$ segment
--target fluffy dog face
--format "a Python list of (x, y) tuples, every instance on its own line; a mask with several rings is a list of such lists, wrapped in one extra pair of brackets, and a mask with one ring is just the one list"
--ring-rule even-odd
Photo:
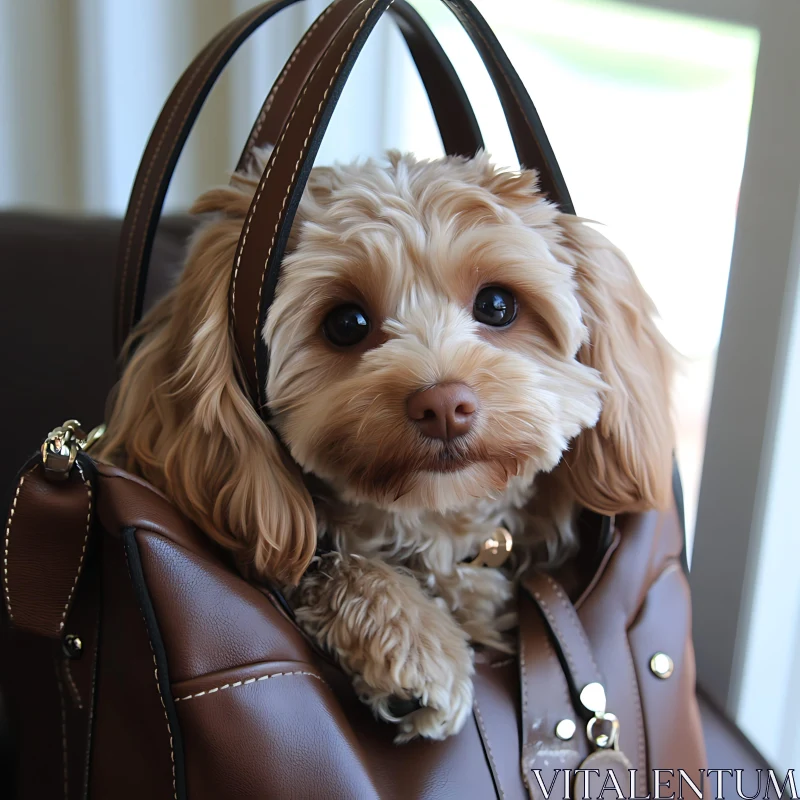
[(196, 232), (179, 282), (149, 313), (136, 332), (139, 342), (125, 370), (99, 453), (148, 479), (213, 539), (234, 550), (259, 575), (287, 584), (299, 580), (316, 547), (315, 507), (300, 468), (326, 481), (343, 500), (399, 509), (455, 509), (551, 470), (537, 513), (552, 516), (547, 501), (564, 508), (576, 503), (604, 514), (662, 506), (670, 495), (673, 438), (668, 397), (672, 368), (671, 352), (654, 323), (654, 308), (622, 254), (581, 220), (561, 213), (538, 194), (536, 174), (500, 172), (482, 155), (470, 160), (447, 158), (428, 163), (393, 155), (387, 168), (369, 164), (314, 169), (294, 226), (275, 301), (263, 332), (271, 355), (267, 392), (275, 425), (296, 463), (292, 463), (242, 391), (228, 312), (231, 264), (259, 175), (237, 175), (234, 184), (200, 196), (193, 210), (214, 215)]
[[(598, 373), (575, 357), (588, 336), (579, 305), (573, 265), (560, 260), (553, 247), (552, 222), (557, 212), (534, 192), (534, 176), (497, 173), (484, 156), (470, 161), (415, 162), (411, 157), (393, 156), (388, 169), (372, 164), (316, 170), (300, 208), (292, 244), (264, 333), (272, 357), (267, 392), (276, 426), (300, 467), (328, 482), (345, 500), (389, 507), (443, 511), (464, 506), (474, 499), (499, 494), (516, 475), (529, 481), (535, 473), (555, 468), (570, 440), (598, 420), (603, 383)], [(430, 436), (409, 411), (411, 397), (433, 386), (464, 386), (469, 422), (461, 436)]]

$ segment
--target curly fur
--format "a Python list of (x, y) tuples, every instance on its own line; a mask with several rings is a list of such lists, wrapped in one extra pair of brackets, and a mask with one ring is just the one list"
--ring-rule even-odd
[[(513, 625), (514, 570), (488, 570), (463, 564), (499, 524), (515, 538), (516, 568), (534, 560), (556, 562), (574, 547), (573, 519), (581, 506), (606, 514), (662, 506), (669, 496), (673, 439), (668, 402), (672, 356), (655, 323), (653, 306), (621, 252), (581, 220), (561, 213), (538, 193), (536, 173), (500, 171), (485, 156), (424, 161), (392, 152), (386, 165), (369, 162), (313, 170), (297, 215), (274, 302), (262, 333), (271, 353), (267, 392), (274, 431), (265, 426), (241, 389), (227, 306), (230, 266), (258, 175), (237, 175), (232, 186), (207, 192), (193, 209), (210, 216), (192, 241), (179, 283), (143, 321), (116, 396), (102, 452), (159, 487), (212, 538), (237, 552), (254, 577), (281, 583), (306, 630), (336, 656), (376, 715), (400, 724), (399, 741), (418, 735), (441, 738), (459, 730), (472, 705), (473, 646), (512, 650), (507, 632)], [(449, 446), (423, 438), (406, 416), (405, 398), (421, 388), (452, 381), (467, 383), (481, 402), (472, 431)], [(375, 323), (364, 345), (346, 351), (332, 347), (320, 331), (326, 312), (342, 302), (358, 302)], [(490, 329), (476, 322), (470, 312), (478, 289), (497, 283), (516, 293), (519, 315), (509, 329)], [(398, 722), (391, 711), (391, 698), (416, 698), (423, 707)], [(335, 553), (312, 560), (321, 535), (335, 543)]]

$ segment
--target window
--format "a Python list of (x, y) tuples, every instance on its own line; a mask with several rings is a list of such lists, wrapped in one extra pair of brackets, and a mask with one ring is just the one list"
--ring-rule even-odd
[[(626, 254), (660, 310), (664, 333), (680, 355), (681, 366), (674, 390), (679, 460), (684, 486), (689, 546), (691, 551), (716, 350), (719, 341), (747, 135), (759, 36), (754, 28), (603, 0), (538, 0), (534, 8), (513, 0), (478, 3), (525, 83), (537, 107), (580, 215), (603, 224), (601, 228)], [(438, 0), (423, 0), (415, 5), (430, 22), (452, 59), (474, 104), (489, 152), (500, 164), (518, 164), (498, 99), (476, 52), (455, 19)], [(433, 156), (441, 151), (422, 87), (399, 41), (398, 69), (404, 70), (400, 105), (389, 111), (398, 124), (389, 126), (389, 145)]]

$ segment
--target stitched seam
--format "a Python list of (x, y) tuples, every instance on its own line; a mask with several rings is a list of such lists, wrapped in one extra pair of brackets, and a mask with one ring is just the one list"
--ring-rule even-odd
[(260, 112), (245, 148), (245, 159), (257, 140), (268, 113), (280, 88), (295, 62), (300, 52), (305, 46), (316, 29), (338, 3), (338, 0), (326, 8), (304, 35), (296, 47), (290, 59), (285, 65), (275, 84), (272, 88)]
[[(148, 641), (153, 659), (155, 680), (159, 698), (163, 709), (169, 738), (171, 764), (172, 774), (173, 796), (174, 800), (178, 800), (177, 793), (176, 772), (173, 735), (166, 707), (161, 690), (158, 671), (158, 665), (156, 659), (155, 653), (145, 619), (145, 629), (147, 633)], [(131, 575), (130, 565), (126, 548), (123, 547), (123, 551), (129, 576)], [(140, 605), (140, 613), (144, 619), (144, 613)]]
[(59, 692), (61, 716), (62, 749), (63, 757), (63, 768), (64, 794), (65, 800), (68, 800), (68, 744), (67, 737), (66, 706), (63, 688), (63, 684), (59, 668), (58, 659), (56, 659), (55, 664), (56, 675)]
[(87, 734), (85, 750), (84, 783), (84, 789), (85, 799), (88, 795), (89, 785), (92, 740), (96, 694), (97, 665), (99, 647), (100, 629), (100, 611), (101, 605), (98, 604), (96, 615), (96, 637), (93, 656), (93, 660), (91, 684), (90, 692), (88, 700), (89, 704), (87, 726)]
[(527, 677), (527, 667), (525, 657), (525, 646), (524, 637), (520, 635), (519, 658), (519, 663), (521, 675), (522, 701), (522, 714), (523, 724), (525, 729), (524, 736), (526, 743), (528, 738), (528, 732), (527, 728), (529, 719), (528, 714)]
[[(125, 321), (122, 315), (124, 307), (126, 280), (134, 234), (146, 188), (149, 183), (151, 172), (160, 152), (172, 122), (184, 98), (191, 88), (195, 77), (203, 66), (216, 54), (216, 48), (212, 47), (199, 63), (195, 72), (178, 97), (159, 138), (153, 156), (148, 165), (134, 211), (127, 243), (121, 281), (122, 289), (120, 303), (120, 325), (125, 326)], [(207, 69), (204, 76), (193, 93), (195, 97), (190, 101), (178, 128), (183, 127), (190, 113), (194, 103), (214, 69), (216, 58), (214, 58), (211, 68)], [(142, 238), (138, 260), (137, 277), (140, 269), (145, 246), (146, 236)], [(227, 40), (236, 38), (242, 25), (236, 25)], [(167, 168), (167, 162), (165, 162), (160, 173), (157, 183), (161, 183)], [(151, 200), (147, 215), (151, 216), (156, 200), (156, 194)], [(251, 16), (256, 16), (263, 9), (255, 8)], [(230, 45), (225, 40), (221, 48), (223, 52)], [(246, 22), (242, 21), (243, 26), (250, 23), (250, 15)], [(131, 325), (133, 320), (128, 321)]]
[(258, 677), (226, 684), (196, 693), (181, 697), (173, 697), (174, 702), (186, 701), (208, 695), (214, 694), (218, 692), (271, 679), (272, 678), (291, 676), (295, 675), (312, 677), (326, 685), (326, 683), (320, 676), (315, 673), (307, 671), (292, 671), (290, 672), (282, 672), (269, 674)]
[(528, 682), (527, 667), (525, 657), (525, 644), (522, 625), (520, 627), (519, 656), (520, 678), (522, 701), (522, 732), (523, 744), (521, 764), (524, 783), (531, 794), (531, 787), (529, 781), (529, 773), (526, 762), (527, 750), (530, 738), (530, 719), (529, 715), (527, 686)]
[(550, 610), (550, 608), (545, 600), (538, 591), (534, 591), (534, 595), (558, 639), (560, 646), (563, 651), (574, 680), (578, 680), (578, 673), (565, 639), (561, 632), (556, 620)]
[(73, 701), (79, 710), (84, 709), (79, 691), (74, 681), (71, 671), (69, 660), (65, 657), (63, 662), (64, 672), (67, 677), (67, 682), (72, 694)]
[(12, 524), (20, 492), (26, 478), (33, 473), (37, 466), (34, 466), (20, 478), (13, 500), (9, 515), (5, 532), (3, 568), (4, 590), (5, 599), (9, 620), (13, 622), (14, 619), (11, 605), (9, 584), (8, 563), (10, 543), (10, 536)]
[[(243, 251), (247, 240), (254, 215), (272, 169), (275, 158), (280, 150), (287, 131), (296, 114), (301, 100), (306, 95), (311, 77), (315, 74), (322, 60), (334, 42), (333, 38), (327, 45), (310, 75), (284, 126), (278, 141), (270, 158), (267, 168), (258, 185), (254, 200), (248, 212), (244, 227), (241, 244), (238, 246), (231, 288), (231, 305), (230, 310), (232, 319), (235, 323), (236, 315), (236, 285)], [(260, 308), (261, 288), (258, 297), (258, 304), (256, 324), (256, 332), (254, 336), (253, 351), (255, 356), (258, 321), (260, 314)], [(277, 232), (277, 225), (267, 256), (267, 262), (272, 250)], [(278, 226), (286, 201), (285, 197), (278, 220)], [(291, 181), (296, 173), (295, 169), (286, 194), (287, 198), (291, 187)], [(345, 21), (349, 20), (350, 14)]]
[[(559, 662), (557, 654), (553, 645), (550, 641), (548, 637), (544, 637), (543, 642), (545, 650), (548, 652), (549, 658), (551, 658), (557, 667), (558, 673), (563, 675), (563, 671)], [(567, 685), (565, 681), (561, 686), (565, 702), (565, 708), (570, 709), (572, 705)]]
[(86, 525), (86, 529), (79, 562), (75, 577), (62, 613), (61, 620), (59, 624), (59, 631), (63, 630), (65, 623), (67, 614), (71, 604), (83, 566), (90, 530), (92, 517), (93, 497), (91, 483), (85, 476), (80, 464), (75, 463), (86, 487), (88, 496), (88, 507)]
[(639, 779), (639, 775), (645, 775), (644, 769), (646, 762), (645, 746), (643, 724), (643, 714), (640, 696), (640, 689), (637, 678), (637, 674), (627, 631), (625, 632), (625, 645), (624, 649), (627, 655), (631, 673), (631, 679), (633, 686), (632, 694), (636, 709), (637, 746), (638, 762), (635, 766), (637, 767), (637, 791), (641, 794), (647, 789), (646, 784), (642, 784)]
[(554, 581), (550, 575), (545, 574), (545, 577), (552, 587), (560, 601), (564, 607), (571, 622), (579, 637), (582, 641), (585, 647), (597, 677), (601, 674), (595, 660), (592, 649), (585, 632), (577, 617), (576, 611), (567, 598), (560, 586)]
[[(269, 261), (279, 229), (282, 216), (299, 167), (305, 156), (313, 128), (331, 89), (340, 72), (344, 62), (361, 30), (379, 0), (373, 0), (372, 4), (366, 12), (343, 53), (318, 106), (304, 140), (302, 148), (287, 187), (264, 264), (258, 293), (253, 338), (253, 357), (256, 377), (258, 373), (256, 351), (261, 302), (264, 281)], [(280, 140), (270, 160), (270, 165), (261, 181), (258, 194), (254, 201), (243, 238), (235, 269), (232, 292), (232, 304), (235, 300), (235, 284), (248, 232), (273, 164), (297, 110), (302, 104), (302, 100), (308, 89), (312, 78), (327, 54), (336, 38), (335, 36), (319, 60), (294, 107), (292, 114), (284, 127)], [(358, 9), (357, 6), (342, 24), (345, 24)]]
[(505, 800), (505, 795), (500, 782), (499, 773), (497, 767), (483, 720), (477, 699), (474, 699), (473, 706), (476, 718), (486, 749), (487, 755), (496, 779), (496, 786), (500, 800)]

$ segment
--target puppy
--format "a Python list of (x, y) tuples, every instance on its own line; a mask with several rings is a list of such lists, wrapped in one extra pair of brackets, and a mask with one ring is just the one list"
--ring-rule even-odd
[[(673, 437), (668, 400), (672, 366), (671, 352), (655, 325), (653, 305), (621, 253), (582, 220), (562, 213), (539, 193), (536, 173), (497, 170), (486, 155), (425, 161), (391, 152), (387, 162), (314, 168), (293, 227), (276, 295), (262, 333), (271, 355), (267, 387), (271, 426), (265, 425), (240, 387), (228, 316), (230, 266), (266, 153), (261, 153), (253, 171), (200, 197), (193, 210), (210, 216), (193, 239), (180, 281), (143, 321), (119, 390), (102, 453), (161, 488), (207, 535), (236, 552), (255, 578), (280, 584), (306, 633), (335, 657), (378, 718), (398, 723), (397, 742), (420, 736), (441, 739), (459, 731), (471, 710), (474, 649), (512, 650), (514, 578), (531, 561), (547, 567), (567, 557), (576, 545), (574, 518), (581, 507), (608, 514), (664, 506), (670, 494)], [(475, 565), (475, 556), (493, 540), (513, 543), (513, 558), (502, 569)], [(399, 717), (403, 701), (416, 709)]]

